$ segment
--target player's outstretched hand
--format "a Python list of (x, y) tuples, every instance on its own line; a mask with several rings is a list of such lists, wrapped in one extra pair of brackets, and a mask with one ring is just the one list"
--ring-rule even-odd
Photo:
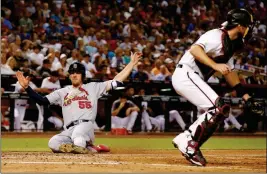
[(131, 61), (135, 66), (137, 64), (142, 57), (142, 53), (138, 52), (135, 52), (134, 55), (131, 51)]
[(231, 72), (231, 68), (226, 64), (222, 64), (219, 63), (215, 64), (216, 65), (212, 68), (215, 70), (219, 72), (224, 75), (229, 74), (227, 73)]
[(24, 89), (28, 87), (29, 85), (29, 77), (28, 76), (25, 78), (22, 72), (18, 71), (16, 73), (17, 80), (18, 78), (19, 83)]

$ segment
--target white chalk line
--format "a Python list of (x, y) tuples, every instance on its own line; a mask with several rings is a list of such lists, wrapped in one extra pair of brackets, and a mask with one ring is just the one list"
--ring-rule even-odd
[[(184, 167), (188, 168), (197, 167), (197, 166), (184, 165), (178, 164), (169, 164), (153, 163), (149, 164), (151, 163), (144, 164), (146, 163), (125, 162), (117, 162), (113, 161), (99, 162), (60, 162), (56, 161), (54, 162), (36, 161), (29, 161), (25, 162), (19, 161), (6, 161), (8, 162), (3, 162), (1, 163), (8, 164), (50, 164), (69, 165), (76, 165), (74, 164), (83, 165), (130, 165), (128, 164), (137, 165), (151, 166), (170, 167)], [(241, 169), (237, 166), (238, 167), (233, 167), (225, 166), (227, 167), (219, 166), (205, 166), (205, 168), (214, 169), (214, 168), (223, 169)], [(243, 170), (256, 170), (250, 168), (242, 167)]]
[[(124, 156), (138, 157), (139, 156), (152, 157), (153, 155), (153, 158), (165, 158), (169, 156), (175, 157), (173, 156), (178, 154), (165, 154), (162, 156), (163, 154), (94, 154), (93, 158), (94, 157), (101, 157), (101, 156), (105, 157)], [(207, 157), (212, 157), (223, 158), (221, 157), (228, 158), (245, 157), (254, 157), (256, 158), (261, 157), (266, 158), (266, 155), (257, 154), (235, 155), (227, 155), (221, 154), (213, 155), (210, 154), (206, 155), (203, 156)], [(89, 156), (83, 156), (63, 155), (56, 156), (52, 155), (48, 156), (44, 156), (47, 158), (64, 158), (81, 159), (86, 159), (91, 156), (87, 155)], [(3, 159), (16, 159), (19, 157), (15, 156), (11, 156), (8, 155), (0, 157)], [(25, 155), (28, 157), (36, 157), (36, 155)], [(157, 156), (158, 155), (160, 156)]]

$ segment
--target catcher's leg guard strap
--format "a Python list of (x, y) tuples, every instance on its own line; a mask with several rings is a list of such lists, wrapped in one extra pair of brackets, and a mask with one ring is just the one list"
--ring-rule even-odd
[(204, 113), (198, 118), (202, 120), (203, 121), (199, 122), (195, 127), (192, 127), (196, 129), (194, 130), (193, 131), (191, 127), (189, 128), (189, 132), (191, 132), (192, 138), (194, 141), (198, 142), (199, 147), (205, 142), (209, 139), (216, 130), (219, 124), (222, 123), (225, 118), (225, 116), (219, 113), (219, 114), (210, 115), (212, 114), (210, 113)]
[(214, 110), (214, 108), (216, 112), (219, 113), (220, 113), (226, 117), (228, 117), (230, 112), (231, 99), (218, 97), (215, 102), (215, 107), (210, 108), (209, 110)]

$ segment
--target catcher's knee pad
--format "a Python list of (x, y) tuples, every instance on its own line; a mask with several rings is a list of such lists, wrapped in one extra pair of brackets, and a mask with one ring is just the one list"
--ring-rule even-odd
[(74, 145), (82, 147), (86, 147), (87, 142), (85, 138), (81, 136), (73, 138), (73, 141)]
[[(221, 98), (223, 97), (218, 97), (215, 102), (216, 111), (218, 109), (220, 114), (225, 115), (223, 116), (228, 117), (230, 112), (231, 104), (231, 99)], [(213, 106), (212, 108), (208, 109), (210, 110), (214, 108), (215, 109)]]

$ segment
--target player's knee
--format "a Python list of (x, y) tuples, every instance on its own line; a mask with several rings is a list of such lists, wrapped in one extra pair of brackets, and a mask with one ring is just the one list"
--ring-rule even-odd
[(73, 138), (73, 142), (75, 146), (76, 145), (82, 147), (86, 147), (86, 141), (84, 137), (80, 136), (78, 137)]
[(219, 108), (219, 113), (222, 114), (227, 117), (229, 116), (230, 110), (231, 109), (230, 104), (231, 101), (228, 99), (224, 99), (220, 97), (218, 97), (215, 102), (215, 105), (218, 110)]
[(57, 141), (57, 139), (54, 135), (49, 141), (48, 143), (48, 147), (53, 151), (54, 151), (54, 152), (59, 150), (60, 143), (58, 139)]
[(176, 110), (172, 110), (168, 112), (170, 113), (168, 114), (173, 115), (178, 114), (178, 111)]
[(138, 112), (137, 111), (133, 111), (132, 113), (131, 111), (131, 116), (137, 116), (138, 114)]
[(142, 112), (142, 116), (147, 116), (148, 114), (146, 110), (145, 110)]

